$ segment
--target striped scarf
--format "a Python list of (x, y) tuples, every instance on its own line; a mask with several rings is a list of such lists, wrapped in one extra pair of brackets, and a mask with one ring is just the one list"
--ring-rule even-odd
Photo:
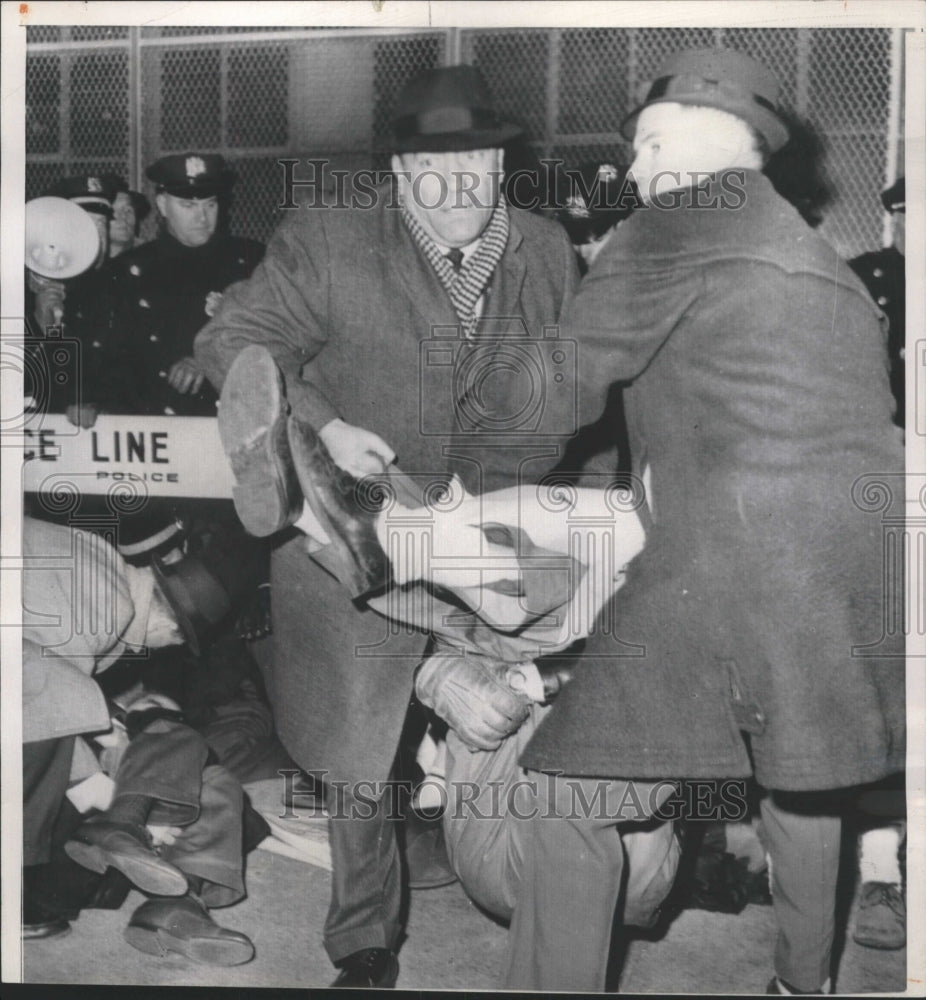
[(499, 199), (487, 226), (481, 235), (478, 249), (465, 259), (459, 273), (454, 268), (442, 250), (428, 235), (403, 203), (401, 207), (403, 220), (415, 242), (431, 265), (448, 293), (455, 311), (462, 324), (465, 335), (470, 338), (474, 335), (476, 324), (475, 308), (480, 297), (489, 283), (507, 245), (509, 234), (509, 219), (504, 195), (500, 194)]

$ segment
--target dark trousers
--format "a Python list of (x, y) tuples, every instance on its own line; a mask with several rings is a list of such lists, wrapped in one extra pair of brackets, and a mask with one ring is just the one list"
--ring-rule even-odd
[(382, 799), (375, 810), (366, 800), (359, 802), (348, 794), (332, 795), (329, 791), (329, 838), (332, 860), (332, 893), (324, 931), (324, 944), (330, 959), (336, 963), (356, 951), (369, 947), (395, 948), (401, 931), (402, 872), (396, 833), (397, 819), (390, 803)]
[(50, 860), (53, 829), (64, 801), (70, 774), (75, 737), (69, 737), (27, 743), (23, 744), (23, 863), (26, 867), (45, 863)]
[(240, 783), (222, 766), (209, 763), (209, 749), (201, 734), (180, 723), (158, 719), (130, 741), (116, 771), (114, 801), (125, 794), (148, 796), (156, 800), (147, 820), (151, 824), (182, 827), (182, 831), (173, 844), (160, 847), (161, 856), (187, 874), (203, 880), (202, 898), (208, 907), (229, 906), (244, 897), (242, 819), (243, 793)]

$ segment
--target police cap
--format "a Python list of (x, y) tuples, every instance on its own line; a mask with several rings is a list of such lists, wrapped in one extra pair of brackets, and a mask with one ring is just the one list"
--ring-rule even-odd
[(212, 198), (226, 193), (231, 185), (231, 174), (223, 157), (217, 154), (189, 153), (162, 157), (145, 171), (149, 179), (155, 183), (157, 192), (184, 198)]

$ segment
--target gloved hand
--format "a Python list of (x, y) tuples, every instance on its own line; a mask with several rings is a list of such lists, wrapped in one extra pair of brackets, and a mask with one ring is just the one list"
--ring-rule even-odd
[(416, 676), (415, 689), (418, 699), (436, 712), (471, 750), (495, 750), (507, 736), (516, 731), (528, 716), (531, 702), (527, 696), (512, 689), (506, 681), (507, 666), (500, 664), (493, 668), (492, 662), (480, 657), (437, 655), (424, 660)]

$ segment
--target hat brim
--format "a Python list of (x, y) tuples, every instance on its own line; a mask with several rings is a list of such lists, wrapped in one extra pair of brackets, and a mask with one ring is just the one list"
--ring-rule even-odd
[(156, 555), (152, 561), (153, 570), (159, 586), (175, 615), (187, 645), (197, 658), (201, 655), (202, 643), (215, 627), (230, 613), (232, 606), (227, 591), (196, 557), (187, 558), (177, 563), (166, 564)]
[(187, 200), (203, 200), (221, 197), (228, 193), (230, 185), (222, 183), (194, 188), (187, 185), (158, 184), (156, 188), (156, 194), (165, 193), (169, 195)]
[(471, 130), (456, 132), (428, 134), (417, 134), (401, 138), (396, 138), (393, 144), (394, 153), (419, 152), (453, 152), (498, 147), (522, 134), (523, 130), (513, 123), (503, 123), (493, 129)]
[(648, 101), (630, 113), (622, 122), (620, 128), (621, 133), (627, 140), (632, 142), (635, 135), (639, 115), (647, 108), (658, 104), (671, 103), (692, 107), (710, 107), (727, 112), (743, 120), (753, 127), (765, 139), (770, 153), (774, 153), (785, 145), (790, 137), (789, 131), (783, 120), (773, 112), (746, 98), (740, 101), (724, 94), (714, 95), (708, 100), (704, 94), (691, 95), (675, 94), (656, 98)]

